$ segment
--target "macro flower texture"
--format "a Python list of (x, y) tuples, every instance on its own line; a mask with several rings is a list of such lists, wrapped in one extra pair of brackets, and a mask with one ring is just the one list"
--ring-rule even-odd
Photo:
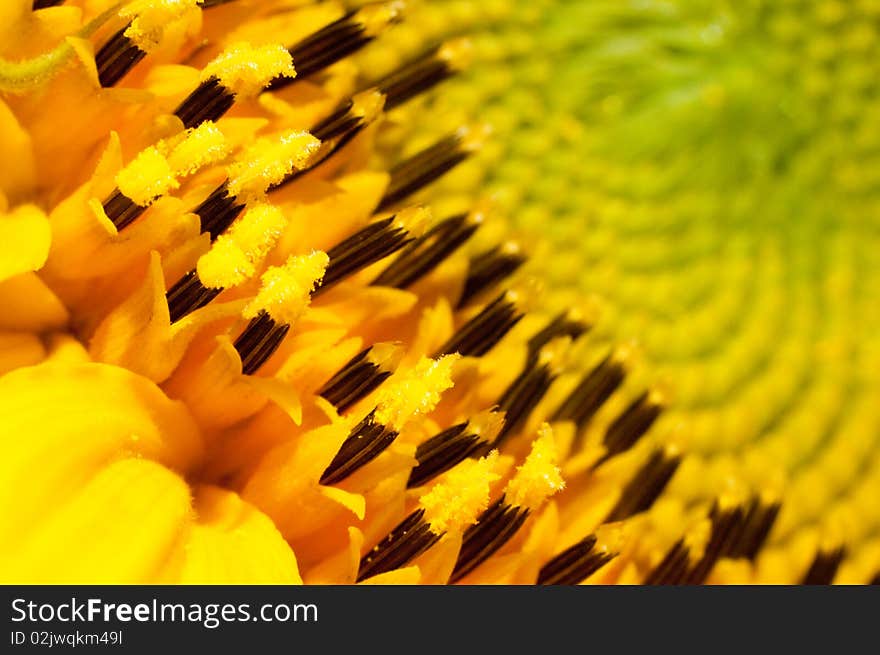
[(877, 584), (880, 574), (880, 0), (413, 0), (370, 3), (296, 0), (3, 0), (0, 14), (0, 583), (320, 584)]

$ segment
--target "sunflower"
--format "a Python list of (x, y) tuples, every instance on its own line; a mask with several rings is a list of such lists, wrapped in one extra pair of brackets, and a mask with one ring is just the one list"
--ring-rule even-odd
[(880, 242), (880, 95), (877, 84), (878, 0), (518, 0), (343, 3), (300, 0), (9, 0), (0, 10), (0, 581), (7, 583), (477, 583), (532, 584), (866, 583), (880, 576), (880, 312), (880, 269), (873, 254)]

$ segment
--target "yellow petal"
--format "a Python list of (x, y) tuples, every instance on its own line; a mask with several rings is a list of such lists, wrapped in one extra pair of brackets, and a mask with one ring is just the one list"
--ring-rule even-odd
[(38, 270), (45, 262), (48, 255), (51, 236), (48, 219), (40, 209), (30, 205), (20, 207), (9, 213), (0, 215), (0, 281), (19, 274)]
[(179, 582), (189, 584), (302, 584), (294, 555), (270, 519), (235, 494), (212, 486), (203, 486), (198, 488), (195, 498), (195, 508), (198, 518), (187, 539), (185, 559)]
[(19, 540), (34, 527), (34, 517), (49, 518), (62, 499), (77, 489), (100, 468), (119, 458), (135, 456), (154, 460), (180, 471), (190, 471), (201, 457), (202, 441), (194, 422), (183, 405), (170, 400), (151, 382), (126, 370), (103, 364), (44, 363), (37, 366), (19, 369), (0, 378), (0, 542)]

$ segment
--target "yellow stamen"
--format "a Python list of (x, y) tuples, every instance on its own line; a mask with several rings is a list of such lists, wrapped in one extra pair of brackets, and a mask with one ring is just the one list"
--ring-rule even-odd
[(152, 146), (139, 153), (137, 157), (117, 174), (116, 183), (119, 190), (136, 204), (143, 207), (149, 206), (156, 198), (165, 195), (179, 187), (179, 183), (172, 167), (169, 162), (156, 146)]
[(281, 235), (288, 222), (281, 210), (269, 204), (257, 204), (249, 209), (231, 228), (228, 232), (220, 236), (209, 251), (199, 259), (197, 267), (198, 276), (204, 286), (211, 288), (229, 288), (239, 285), (254, 275), (258, 267)]
[(310, 303), (310, 295), (315, 286), (322, 278), (329, 260), (325, 252), (315, 251), (307, 255), (291, 256), (283, 266), (270, 267), (261, 277), (262, 285), (256, 297), (246, 307), (242, 315), (250, 320), (255, 317), (264, 310), (278, 324), (293, 324)]
[(229, 154), (229, 146), (224, 135), (212, 121), (205, 121), (197, 127), (183, 133), (174, 139), (161, 142), (157, 147), (164, 152), (167, 148), (167, 157), (169, 164), (177, 176), (181, 177), (191, 175), (204, 167), (219, 161)]
[(498, 462), (498, 451), (494, 450), (488, 455), (478, 460), (465, 460), (452, 470), (426, 494), (421, 497), (419, 502), (425, 511), (424, 517), (435, 534), (448, 533), (459, 533), (476, 521), (478, 516), (488, 507), (491, 485), (501, 477), (497, 472)]
[(171, 24), (193, 17), (200, 11), (197, 0), (134, 0), (119, 12), (120, 17), (132, 19), (124, 34), (128, 39), (144, 52), (148, 52), (158, 46), (165, 32)]
[(295, 77), (295, 71), (290, 54), (283, 46), (276, 44), (254, 46), (244, 41), (231, 46), (204, 68), (202, 75), (203, 81), (213, 77), (218, 79), (224, 87), (238, 96), (249, 97), (257, 95), (276, 77)]
[(380, 393), (374, 417), (374, 421), (399, 432), (409, 420), (420, 414), (431, 412), (439, 400), (442, 392), (453, 386), (451, 375), (453, 366), (459, 357), (455, 355), (448, 355), (435, 360), (423, 357), (412, 370), (388, 382)]
[(238, 161), (228, 168), (229, 177), (228, 188), (230, 194), (236, 196), (239, 200), (246, 201), (252, 196), (261, 196), (271, 186), (279, 183), (296, 168), (301, 168), (321, 143), (307, 132), (301, 131), (288, 131), (271, 138), (261, 138), (246, 150)]
[(533, 442), (531, 451), (522, 465), (518, 467), (515, 475), (505, 489), (506, 500), (511, 505), (535, 510), (549, 497), (563, 489), (565, 484), (557, 464), (558, 454), (551, 426), (545, 423), (540, 427), (538, 438)]

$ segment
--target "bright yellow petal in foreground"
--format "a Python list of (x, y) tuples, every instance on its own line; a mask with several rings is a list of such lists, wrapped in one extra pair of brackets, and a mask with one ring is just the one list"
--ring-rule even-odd
[(51, 236), (48, 218), (41, 210), (33, 206), (22, 206), (9, 213), (0, 214), (0, 281), (19, 274), (39, 269), (45, 262), (48, 255)]
[(107, 365), (90, 363), (46, 364), (19, 369), (0, 378), (0, 543), (22, 540), (34, 526), (34, 519), (49, 520), (61, 501), (76, 491), (106, 465), (122, 457), (144, 457), (183, 472), (189, 471), (201, 459), (202, 443), (198, 429), (182, 403), (171, 401), (151, 382), (126, 370)]

